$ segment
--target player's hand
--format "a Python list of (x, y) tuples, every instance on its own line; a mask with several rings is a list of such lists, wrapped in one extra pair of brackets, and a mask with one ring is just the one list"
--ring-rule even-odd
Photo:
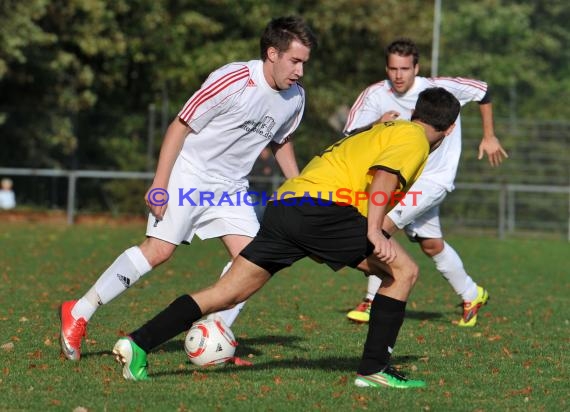
[(148, 189), (145, 195), (145, 204), (149, 207), (151, 214), (155, 217), (157, 221), (161, 221), (163, 218), (167, 208), (168, 204), (169, 196), (167, 190), (154, 184)]
[(377, 231), (368, 235), (369, 240), (374, 246), (373, 254), (381, 261), (387, 264), (391, 264), (395, 259), (397, 255), (394, 247), (391, 241), (384, 236), (380, 231)]
[(503, 160), (509, 157), (506, 151), (502, 147), (498, 139), (494, 136), (491, 137), (482, 139), (482, 140), (479, 146), (478, 160), (481, 160), (486, 153), (490, 164), (493, 167), (499, 166)]
[(383, 114), (380, 118), (376, 123), (382, 123), (395, 120), (400, 116), (400, 113), (396, 111), (392, 110)]

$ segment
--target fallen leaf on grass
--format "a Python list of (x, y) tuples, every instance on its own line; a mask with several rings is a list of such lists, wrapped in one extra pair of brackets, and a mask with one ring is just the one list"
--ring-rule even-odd
[(530, 395), (532, 392), (533, 391), (531, 387), (526, 387), (526, 388), (509, 392), (509, 395)]
[(207, 379), (207, 375), (206, 374), (195, 371), (192, 374), (192, 379), (195, 381), (203, 381)]
[(261, 393), (265, 394), (266, 393), (267, 393), (271, 391), (271, 387), (270, 387), (267, 385), (262, 385), (260, 388)]
[(345, 375), (346, 376), (341, 376), (338, 380), (337, 384), (342, 386), (346, 385), (348, 381), (348, 377)]
[(6, 343), (1, 345), (0, 348), (1, 349), (4, 351), (9, 352), (13, 350), (14, 348), (14, 343), (12, 342), (8, 342)]
[(525, 369), (529, 369), (532, 364), (532, 361), (528, 360), (524, 362), (523, 361), (523, 366)]

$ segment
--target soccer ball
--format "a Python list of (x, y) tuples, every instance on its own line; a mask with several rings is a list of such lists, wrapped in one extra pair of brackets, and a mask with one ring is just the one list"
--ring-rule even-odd
[(185, 350), (191, 362), (196, 365), (201, 366), (208, 366), (222, 363), (233, 357), (235, 353), (237, 342), (230, 328), (219, 318), (213, 319), (203, 319), (195, 322), (187, 334), (184, 343)]

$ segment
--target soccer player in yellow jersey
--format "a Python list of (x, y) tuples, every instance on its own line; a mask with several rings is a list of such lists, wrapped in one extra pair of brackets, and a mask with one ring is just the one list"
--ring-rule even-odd
[(302, 258), (309, 256), (325, 263), (334, 270), (347, 266), (382, 277), (381, 287), (373, 300), (368, 332), (355, 383), (359, 387), (382, 387), (409, 388), (426, 386), (424, 381), (405, 378), (388, 363), (404, 318), (406, 302), (418, 275), (418, 267), (402, 247), (383, 230), (383, 220), (393, 201), (418, 178), (429, 154), (453, 129), (460, 107), (458, 100), (443, 88), (431, 88), (421, 92), (411, 121), (386, 122), (341, 140), (313, 159), (298, 177), (287, 180), (279, 189), (275, 198), (267, 206), (259, 233), (234, 261), (229, 272), (212, 287), (179, 297), (160, 313), (144, 325), (116, 343), (112, 351), (123, 365), (123, 375), (126, 379), (139, 380), (147, 379), (147, 352), (191, 327), (193, 323), (208, 314), (231, 307), (247, 299), (263, 286), (275, 273)]
[[(367, 189), (372, 182), (375, 171), (382, 170), (393, 174), (397, 179), (396, 191), (405, 191), (411, 182), (416, 180), (422, 171), (425, 159), (430, 150), (429, 143), (425, 138), (424, 128), (420, 124), (407, 121), (389, 121), (345, 138), (326, 149), (307, 165), (300, 176), (288, 180), (278, 189), (276, 201), (290, 206), (294, 203), (321, 204), (333, 203), (352, 205), (365, 217), (368, 211), (368, 200), (377, 203), (394, 203), (394, 197), (398, 197), (397, 193), (373, 193), (369, 198)], [(308, 198), (317, 199), (313, 203)]]

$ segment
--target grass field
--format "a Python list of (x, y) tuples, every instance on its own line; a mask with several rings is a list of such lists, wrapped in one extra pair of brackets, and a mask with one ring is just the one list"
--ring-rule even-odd
[(0, 232), (0, 410), (90, 410), (229, 411), (382, 410), (405, 411), (570, 411), (569, 341), (569, 243), (555, 240), (500, 240), (478, 237), (450, 237), (473, 277), (488, 289), (492, 298), (481, 314), (477, 328), (463, 330), (453, 324), (460, 314), (458, 298), (414, 244), (403, 242), (420, 263), (422, 274), (409, 302), (407, 315), (394, 355), (394, 363), (412, 377), (427, 380), (428, 388), (416, 390), (360, 389), (352, 385), (367, 327), (350, 323), (343, 316), (362, 296), (366, 284), (363, 276), (351, 269), (336, 273), (307, 259), (280, 273), (248, 303), (232, 329), (240, 343), (237, 354), (254, 362), (251, 368), (231, 366), (203, 369), (190, 365), (182, 349), (183, 335), (164, 345), (149, 356), (151, 382), (125, 382), (109, 351), (119, 335), (133, 330), (182, 293), (212, 283), (227, 259), (219, 241), (200, 242), (180, 248), (170, 262), (143, 278), (134, 288), (97, 312), (90, 324), (81, 362), (66, 362), (59, 352), (57, 307), (62, 300), (80, 297), (119, 252), (140, 241), (145, 225), (60, 225), (36, 223), (3, 223)]

